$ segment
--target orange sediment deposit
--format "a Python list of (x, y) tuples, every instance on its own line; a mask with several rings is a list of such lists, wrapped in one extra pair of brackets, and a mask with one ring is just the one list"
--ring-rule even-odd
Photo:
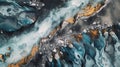
[(102, 6), (102, 4), (97, 4), (96, 8), (95, 6), (95, 11), (98, 11)]
[(89, 31), (91, 32), (89, 32), (91, 37), (93, 38), (91, 39), (97, 38), (99, 35), (99, 31), (96, 29), (92, 30)]
[(0, 54), (0, 59), (3, 63), (4, 62), (4, 58), (2, 54)]
[(25, 64), (33, 58), (31, 57), (34, 57), (36, 53), (37, 51), (38, 53), (39, 47), (38, 46), (34, 46), (31, 51), (30, 55), (21, 59), (21, 60), (14, 64), (9, 64), (8, 67), (22, 67), (20, 66)]
[(56, 32), (60, 29), (60, 26), (58, 26), (58, 27), (51, 31), (49, 36), (54, 36)]
[(72, 17), (65, 20), (65, 21), (71, 24), (75, 23), (75, 19)]
[(76, 37), (76, 39), (79, 43), (80, 40), (82, 40), (82, 34), (76, 34), (78, 35), (73, 35), (75, 39)]
[(84, 8), (82, 13), (78, 13), (78, 17), (89, 16), (91, 16), (92, 15), (102, 7), (102, 4), (98, 4), (95, 6), (93, 6), (89, 4), (89, 5), (86, 6), (86, 8)]

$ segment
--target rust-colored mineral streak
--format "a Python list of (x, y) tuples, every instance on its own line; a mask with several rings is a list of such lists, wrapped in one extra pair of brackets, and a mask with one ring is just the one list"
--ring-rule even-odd
[(93, 6), (89, 4), (89, 5), (86, 6), (86, 8), (84, 8), (82, 13), (78, 13), (78, 17), (89, 16), (91, 16), (92, 15), (102, 7), (102, 4), (98, 4), (95, 6)]
[(92, 29), (94, 30), (90, 30), (90, 32), (89, 32), (92, 39), (97, 38), (99, 35), (99, 31), (96, 29)]
[(35, 56), (36, 52), (40, 49), (39, 48), (38, 46), (34, 46), (31, 51), (30, 55), (21, 59), (21, 60), (14, 64), (9, 64), (8, 67), (21, 67), (21, 65), (26, 64), (29, 60), (30, 62), (30, 58), (31, 59)]

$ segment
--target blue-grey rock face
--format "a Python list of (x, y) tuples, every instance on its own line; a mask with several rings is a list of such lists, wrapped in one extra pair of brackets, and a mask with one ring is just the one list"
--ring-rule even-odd
[(36, 19), (35, 17), (35, 13), (33, 12), (29, 12), (34, 10), (32, 9), (34, 8), (24, 7), (26, 6), (21, 6), (18, 4), (14, 2), (0, 1), (0, 29), (4, 31), (9, 31), (7, 32), (15, 31), (19, 29), (24, 26), (34, 23)]
[[(64, 32), (62, 31), (57, 32), (55, 36), (54, 35), (52, 39), (47, 38), (45, 40), (44, 38), (42, 39), (40, 44), (42, 49), (40, 49), (40, 55), (46, 55), (46, 57), (43, 57), (42, 61), (43, 59), (44, 61), (47, 56), (48, 60), (46, 60), (46, 67), (95, 67), (93, 66), (102, 67), (114, 67), (115, 64), (115, 67), (119, 66), (118, 61), (120, 61), (116, 58), (119, 57), (120, 53), (119, 52), (119, 48), (120, 44), (119, 35), (114, 34), (119, 32), (115, 32), (115, 30), (118, 30), (120, 26), (119, 24), (117, 24), (110, 27), (104, 28), (100, 28), (103, 26), (99, 26), (99, 28), (97, 28), (99, 32), (98, 36), (94, 38), (93, 37), (89, 31), (94, 29), (88, 29), (87, 32), (82, 31), (81, 34), (79, 33), (74, 34), (74, 36), (80, 34), (82, 37), (82, 39), (77, 40), (76, 36), (75, 39), (72, 34), (75, 32), (70, 33), (66, 31), (67, 32), (62, 33), (62, 37), (59, 33), (60, 32)], [(63, 29), (67, 30), (71, 30), (71, 26), (68, 26)], [(113, 66), (112, 60), (116, 61), (115, 62)], [(79, 24), (75, 24), (76, 27)], [(105, 29), (106, 29), (106, 31), (102, 31)], [(46, 48), (51, 47), (48, 49)], [(113, 31), (114, 29), (114, 33)], [(27, 67), (27, 65), (25, 66)], [(115, 26), (117, 27), (114, 27)], [(34, 62), (34, 59), (33, 60)], [(114, 60), (115, 59), (117, 60)]]
[[(18, 67), (16, 66), (23, 67), (75, 67), (120, 67), (120, 63), (119, 65), (120, 59), (120, 30), (119, 15), (115, 16), (117, 15), (115, 14), (119, 12), (119, 8), (114, 6), (110, 6), (113, 1), (112, 1), (107, 5), (109, 1), (110, 0), (0, 0), (0, 67)], [(30, 26), (28, 25), (32, 24), (32, 29), (24, 29), (24, 33), (20, 28)], [(115, 12), (110, 10), (113, 10), (111, 8), (115, 8)], [(118, 5), (118, 0), (114, 1), (116, 2), (117, 1), (116, 5)], [(38, 51), (36, 53), (36, 51), (38, 47)], [(37, 46), (34, 50), (32, 49)], [(3, 31), (7, 31), (8, 32), (3, 32)], [(85, 16), (88, 15), (87, 17)]]

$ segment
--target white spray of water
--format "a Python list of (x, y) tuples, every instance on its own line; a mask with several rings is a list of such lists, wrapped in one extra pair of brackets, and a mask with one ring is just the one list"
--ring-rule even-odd
[(7, 45), (0, 48), (0, 54), (3, 54), (9, 51), (6, 49), (10, 46), (11, 46), (13, 51), (12, 52), (9, 58), (6, 58), (8, 59), (4, 62), (9, 63), (14, 63), (18, 61), (22, 58), (28, 55), (30, 52), (34, 44), (42, 37), (47, 36), (54, 26), (58, 25), (60, 23), (61, 19), (61, 18), (65, 18), (63, 20), (73, 16), (80, 10), (80, 6), (83, 7), (88, 4), (89, 0), (71, 0), (67, 2), (65, 7), (60, 8), (56, 9), (53, 9), (48, 16), (49, 17), (45, 17), (47, 18), (40, 23), (35, 26), (39, 28), (38, 31), (31, 31), (30, 33), (24, 34), (21, 35), (17, 37), (12, 37), (14, 38), (10, 39), (9, 43)]

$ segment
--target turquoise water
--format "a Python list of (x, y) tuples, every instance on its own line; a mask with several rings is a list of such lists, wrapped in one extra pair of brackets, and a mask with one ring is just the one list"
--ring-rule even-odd
[[(31, 18), (33, 18), (36, 16), (34, 12), (29, 12), (34, 10), (33, 8), (23, 7), (14, 1), (10, 0), (9, 1), (5, 0), (6, 5), (0, 5), (1, 9), (0, 10), (0, 22), (0, 29), (4, 30), (9, 32), (18, 30), (22, 27), (27, 25), (35, 23), (33, 29), (29, 32), (23, 32), (22, 34), (15, 36), (11, 37), (7, 42), (1, 43), (0, 44), (1, 45), (3, 45), (0, 48), (0, 54), (6, 55), (4, 54), (6, 53), (10, 53), (10, 57), (5, 57), (5, 62), (0, 62), (0, 67), (7, 67), (7, 65), (11, 63), (15, 63), (24, 57), (28, 56), (33, 46), (36, 45), (36, 44), (41, 46), (41, 44), (38, 44), (41, 38), (46, 37), (48, 36), (50, 32), (64, 20), (70, 17), (75, 15), (90, 2), (94, 4), (92, 5), (94, 5), (104, 0), (91, 0), (93, 1), (87, 0), (70, 0), (66, 2), (60, 7), (55, 8), (50, 10), (50, 11), (46, 17), (41, 21), (41, 17), (35, 18), (35, 20)], [(88, 33), (82, 32), (84, 33), (78, 32), (82, 34), (82, 40), (78, 42), (74, 39), (75, 38), (71, 39), (72, 37), (66, 35), (66, 38), (63, 38), (63, 42), (66, 42), (66, 39), (70, 39), (72, 44), (67, 44), (69, 43), (61, 44), (60, 42), (60, 45), (65, 45), (63, 46), (59, 46), (58, 40), (59, 42), (59, 36), (57, 36), (57, 34), (52, 38), (55, 38), (53, 42), (54, 43), (46, 42), (49, 44), (43, 44), (47, 47), (48, 51), (48, 53), (44, 53), (48, 56), (43, 55), (44, 59), (41, 59), (41, 61), (43, 60), (47, 62), (46, 67), (116, 67), (116, 65), (120, 60), (118, 59), (120, 55), (119, 49), (118, 48), (120, 45), (119, 37), (119, 32), (120, 28), (119, 23), (117, 27), (116, 25), (115, 28), (116, 30), (114, 32), (108, 31), (107, 30), (108, 34), (106, 35), (104, 35), (101, 30), (102, 29), (99, 29), (99, 33), (100, 33), (99, 37), (93, 40), (92, 39)], [(112, 56), (108, 54), (112, 54), (111, 51), (113, 49), (115, 64), (112, 63), (111, 59), (108, 58)], [(57, 52), (52, 52), (52, 50), (49, 50), (49, 48), (53, 49), (55, 45), (55, 48), (58, 48)], [(49, 53), (53, 54), (52, 60), (50, 62), (49, 59)], [(9, 14), (9, 9), (7, 13), (6, 10), (9, 8), (11, 8), (11, 12)], [(10, 48), (11, 46), (11, 51), (7, 50), (9, 46)], [(51, 43), (54, 46), (50, 47)], [(8, 18), (12, 16), (14, 18)], [(43, 52), (45, 52), (43, 46)], [(60, 56), (59, 52), (60, 50), (61, 54)], [(48, 60), (45, 59), (48, 58)], [(111, 28), (112, 29), (115, 27)], [(62, 35), (61, 38), (63, 37)], [(40, 58), (42, 57), (37, 57)], [(17, 8), (17, 12), (16, 10)]]

